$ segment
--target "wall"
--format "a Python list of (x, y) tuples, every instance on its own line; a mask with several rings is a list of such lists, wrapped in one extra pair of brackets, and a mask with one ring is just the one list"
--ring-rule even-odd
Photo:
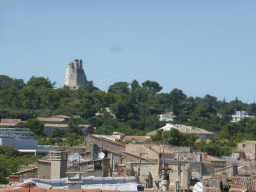
[(245, 155), (251, 159), (254, 160), (255, 158), (255, 146), (256, 144), (254, 142), (246, 141), (244, 142), (238, 143), (238, 149), (242, 150), (243, 152), (244, 150)]
[(37, 161), (38, 165), (38, 175), (40, 179), (50, 179), (51, 171), (51, 161), (43, 160), (39, 160)]
[(121, 144), (105, 139), (99, 138), (94, 136), (88, 135), (86, 139), (86, 146), (88, 149), (90, 149), (88, 148), (92, 146), (92, 143), (97, 145), (102, 146), (103, 143), (103, 147), (110, 150), (115, 151), (119, 153), (119, 152), (121, 153), (125, 151), (125, 146)]
[(178, 163), (174, 163), (176, 164), (170, 164), (167, 166), (173, 170), (170, 173), (170, 177), (169, 175), (170, 181), (170, 187), (174, 189), (175, 183), (178, 179), (180, 181), (179, 184), (180, 188), (184, 188), (186, 189), (189, 185), (190, 187), (191, 173), (191, 168), (189, 164), (190, 163), (185, 164), (181, 164), (180, 167), (180, 169), (181, 171), (179, 176), (179, 168)]
[(109, 159), (102, 159), (98, 160), (95, 160), (87, 162), (80, 163), (80, 171), (83, 172), (83, 176), (85, 177), (89, 176), (102, 177), (106, 177), (108, 176), (109, 166), (110, 168), (110, 163)]
[(148, 153), (146, 154), (142, 154), (141, 157), (145, 158), (146, 159), (158, 159), (159, 156), (158, 153), (145, 146), (144, 144), (133, 144), (129, 143), (131, 144), (126, 145), (125, 151), (132, 154), (139, 156), (141, 155), (139, 154), (142, 153)]
[(237, 175), (238, 171), (237, 166), (235, 165), (231, 165), (233, 166), (230, 166), (223, 168), (220, 169), (215, 171), (214, 174), (215, 175), (220, 175), (224, 172), (226, 172), (228, 177), (232, 177)]
[(66, 174), (67, 170), (67, 160), (52, 160), (51, 163), (51, 179), (58, 179), (63, 178), (68, 176)]
[[(145, 178), (149, 175), (149, 171), (151, 173), (153, 181), (153, 185), (154, 187), (155, 183), (154, 181), (158, 181), (159, 180), (158, 171), (159, 173), (159, 168), (157, 163), (141, 163), (140, 172), (140, 178), (139, 178), (144, 185), (145, 183)], [(132, 173), (134, 174), (129, 176), (134, 176), (138, 174), (139, 163), (129, 163), (127, 164), (127, 168), (131, 174)]]
[(202, 162), (192, 162), (191, 165), (191, 171), (193, 172), (197, 172), (201, 174), (201, 176), (208, 176), (212, 175), (213, 177), (214, 173), (214, 165), (210, 163)]

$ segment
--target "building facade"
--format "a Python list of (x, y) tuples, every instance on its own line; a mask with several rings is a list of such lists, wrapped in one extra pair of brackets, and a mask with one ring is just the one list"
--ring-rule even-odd
[(255, 118), (255, 116), (253, 116), (249, 115), (247, 111), (235, 111), (235, 113), (236, 114), (232, 115), (232, 121), (230, 122), (238, 122), (242, 120), (242, 119), (246, 117), (251, 118)]

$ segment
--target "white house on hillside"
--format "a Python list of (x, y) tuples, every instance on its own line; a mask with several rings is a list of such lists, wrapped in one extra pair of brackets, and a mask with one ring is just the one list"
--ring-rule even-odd
[(232, 115), (232, 121), (230, 122), (238, 122), (244, 118), (245, 117), (251, 118), (255, 118), (255, 116), (248, 115), (248, 112), (246, 111), (235, 111), (235, 113), (236, 114)]
[(159, 121), (179, 121), (179, 118), (176, 116), (175, 115), (172, 111), (171, 112), (163, 114), (158, 115), (159, 117)]
[(188, 126), (179, 124), (174, 125), (174, 124), (167, 123), (167, 124), (159, 129), (160, 130), (166, 131), (170, 131), (171, 129), (175, 129), (180, 130), (178, 131), (184, 134), (194, 134), (200, 139), (206, 139), (211, 136), (214, 137), (216, 137), (216, 134), (205, 130), (197, 127), (192, 126)]

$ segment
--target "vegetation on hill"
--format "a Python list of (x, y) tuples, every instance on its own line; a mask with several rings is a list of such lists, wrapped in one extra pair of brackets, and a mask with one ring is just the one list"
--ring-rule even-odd
[(1, 184), (5, 184), (8, 183), (8, 179), (7, 181), (6, 178), (10, 173), (14, 173), (18, 171), (20, 165), (28, 165), (33, 163), (37, 161), (35, 160), (42, 158), (42, 156), (38, 156), (30, 155), (19, 156), (19, 151), (15, 148), (11, 146), (5, 145), (0, 145), (0, 182)]
[[(218, 156), (229, 154), (239, 141), (246, 139), (255, 139), (256, 127), (256, 119), (245, 118), (238, 123), (230, 123), (230, 116), (236, 110), (246, 110), (252, 115), (256, 115), (256, 103), (246, 104), (236, 98), (232, 102), (218, 101), (216, 97), (207, 95), (202, 98), (198, 97), (189, 97), (183, 93), (183, 91), (176, 88), (169, 93), (159, 93), (163, 89), (156, 81), (145, 81), (140, 85), (136, 79), (130, 83), (126, 82), (117, 82), (110, 86), (107, 93), (94, 86), (92, 80), (77, 90), (71, 90), (65, 86), (62, 88), (54, 88), (55, 84), (48, 79), (41, 77), (33, 77), (26, 83), (21, 79), (13, 79), (7, 76), (0, 75), (0, 118), (19, 118), (28, 123), (16, 125), (22, 127), (29, 127), (34, 133), (42, 144), (42, 140), (49, 143), (60, 143), (59, 139), (55, 140), (58, 137), (65, 137), (70, 138), (68, 134), (72, 133), (74, 137), (70, 142), (74, 144), (81, 135), (81, 131), (77, 125), (81, 123), (90, 124), (94, 127), (97, 127), (96, 133), (101, 134), (110, 134), (114, 131), (122, 132), (128, 135), (144, 135), (148, 132), (155, 130), (167, 124), (159, 120), (157, 115), (172, 111), (180, 118), (180, 122), (172, 122), (196, 126), (218, 134), (218, 138), (212, 138), (212, 142), (208, 144), (192, 142), (195, 138), (179, 133), (182, 142), (174, 140), (171, 141), (173, 145), (192, 145), (199, 149)], [(41, 122), (34, 119), (37, 117), (47, 117), (58, 114), (69, 115), (67, 116), (80, 115), (83, 119), (74, 119), (72, 118), (67, 131), (57, 129), (51, 133), (51, 137), (55, 139), (47, 140), (42, 129), (43, 127)], [(111, 119), (107, 117), (111, 115), (103, 108), (110, 107), (111, 111), (116, 115), (117, 119)], [(105, 117), (98, 117), (94, 115), (98, 111), (105, 114)], [(166, 137), (172, 137), (172, 133), (165, 133)], [(223, 114), (218, 118), (217, 113)], [(157, 142), (152, 139), (151, 142)]]

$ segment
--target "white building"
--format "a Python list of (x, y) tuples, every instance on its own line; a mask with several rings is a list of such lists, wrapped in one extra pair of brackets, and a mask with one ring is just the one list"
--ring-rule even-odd
[(232, 115), (232, 121), (230, 122), (237, 122), (241, 121), (244, 117), (253, 118), (255, 118), (255, 116), (251, 116), (247, 114), (249, 113), (246, 111), (235, 111), (235, 113), (236, 114)]
[(216, 134), (205, 130), (194, 126), (189, 126), (178, 124), (174, 125), (174, 124), (167, 123), (167, 124), (159, 129), (160, 130), (166, 131), (170, 131), (171, 129), (175, 129), (180, 130), (178, 131), (184, 134), (194, 134), (200, 139), (206, 139), (211, 136), (214, 137), (216, 137)]
[(159, 117), (159, 121), (179, 121), (180, 119), (176, 116), (175, 115), (172, 111), (171, 112), (163, 114), (158, 115)]

